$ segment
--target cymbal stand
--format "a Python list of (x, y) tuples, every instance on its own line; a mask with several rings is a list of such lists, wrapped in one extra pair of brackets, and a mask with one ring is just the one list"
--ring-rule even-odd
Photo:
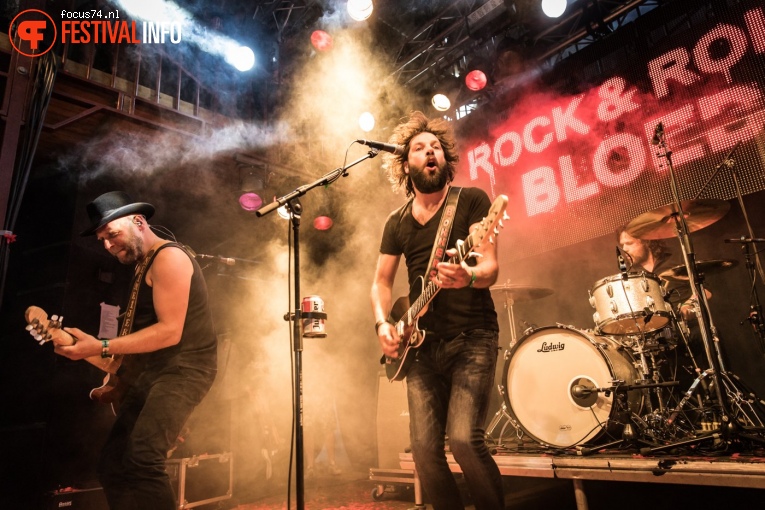
[[(485, 431), (485, 438), (489, 439), (498, 425), (505, 420), (514, 427), (519, 435), (517, 439), (520, 439), (521, 430), (516, 422), (510, 415), (507, 410), (507, 406), (504, 399), (504, 395), (506, 390), (503, 384), (499, 384), (497, 387), (502, 403), (500, 408), (495, 414), (492, 420)], [(507, 313), (510, 327), (510, 341), (509, 346), (504, 355), (505, 362), (509, 357), (510, 351), (515, 345), (517, 341), (513, 309), (514, 303), (514, 299), (511, 292), (504, 290), (503, 292), (505, 296), (504, 307)], [(500, 429), (500, 434), (496, 442), (497, 446), (503, 446), (502, 440), (507, 427), (507, 423)]]
[[(695, 254), (690, 237), (690, 233), (680, 199), (674, 167), (672, 161), (672, 152), (667, 146), (663, 127), (660, 123), (657, 127), (653, 142), (663, 151), (657, 155), (666, 159), (669, 176), (670, 189), (676, 210), (672, 215), (681, 249), (689, 280), (693, 293), (699, 300), (704, 302), (705, 306), (696, 306), (695, 311), (699, 325), (705, 353), (711, 368), (710, 377), (720, 412), (721, 434), (727, 436), (734, 431), (736, 425), (731, 418), (732, 414), (726, 396), (722, 391), (720, 380), (721, 369), (719, 365), (720, 356), (715, 356), (712, 350), (714, 342), (715, 349), (719, 354), (719, 342), (709, 309), (706, 302), (706, 291), (696, 265)], [(703, 437), (698, 440), (708, 439)]]

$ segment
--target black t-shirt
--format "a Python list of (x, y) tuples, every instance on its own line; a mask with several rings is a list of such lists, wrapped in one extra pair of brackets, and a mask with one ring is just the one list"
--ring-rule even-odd
[[(498, 331), (497, 317), (489, 289), (462, 288), (441, 290), (430, 303), (428, 313), (419, 320), (419, 327), (425, 329), (431, 338), (450, 339), (465, 331), (478, 328)], [(446, 200), (439, 210), (425, 225), (419, 224), (411, 214), (411, 199), (400, 208), (391, 213), (386, 222), (380, 249), (381, 254), (400, 256), (404, 255), (408, 272), (410, 302), (413, 302), (422, 290), (422, 280), (418, 280), (426, 271)], [(468, 238), (470, 225), (477, 223), (488, 213), (491, 203), (486, 193), (479, 188), (462, 188), (448, 244), (448, 248), (453, 248), (458, 240)]]

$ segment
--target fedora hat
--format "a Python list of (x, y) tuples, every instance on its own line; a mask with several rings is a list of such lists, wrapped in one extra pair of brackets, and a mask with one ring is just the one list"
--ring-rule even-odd
[(142, 202), (134, 202), (127, 193), (120, 191), (113, 191), (102, 194), (86, 206), (87, 213), (91, 224), (89, 228), (82, 232), (80, 236), (86, 236), (93, 235), (99, 228), (116, 219), (133, 214), (139, 214), (144, 216), (148, 219), (153, 215), (155, 208), (150, 204)]

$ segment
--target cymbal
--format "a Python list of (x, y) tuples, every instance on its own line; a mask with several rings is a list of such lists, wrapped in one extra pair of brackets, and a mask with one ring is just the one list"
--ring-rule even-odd
[[(672, 203), (642, 214), (631, 221), (626, 228), (627, 233), (637, 238), (645, 240), (668, 239), (676, 236), (676, 230), (674, 216), (678, 214), (676, 204)], [(720, 219), (728, 212), (730, 205), (727, 201), (715, 199), (681, 200), (681, 205), (684, 213), (689, 232), (694, 232), (704, 228), (714, 223)]]
[[(715, 259), (717, 260), (697, 261), (696, 264), (697, 270), (701, 273), (707, 275), (720, 273), (738, 266), (738, 260), (728, 259)], [(686, 265), (679, 265), (661, 272), (659, 277), (667, 280), (684, 281), (689, 280)]]
[(506, 284), (495, 285), (489, 288), (492, 292), (500, 292), (511, 296), (516, 301), (529, 301), (539, 299), (550, 295), (554, 293), (554, 289), (518, 284)]

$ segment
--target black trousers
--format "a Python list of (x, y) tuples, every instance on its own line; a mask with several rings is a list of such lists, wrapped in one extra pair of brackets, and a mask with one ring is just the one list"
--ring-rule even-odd
[(165, 469), (167, 454), (193, 410), (207, 393), (215, 377), (215, 372), (183, 367), (172, 367), (157, 373), (144, 372), (130, 389), (119, 409), (116, 420), (101, 454), (98, 473), (111, 510), (172, 510), (176, 508), (175, 495)]

